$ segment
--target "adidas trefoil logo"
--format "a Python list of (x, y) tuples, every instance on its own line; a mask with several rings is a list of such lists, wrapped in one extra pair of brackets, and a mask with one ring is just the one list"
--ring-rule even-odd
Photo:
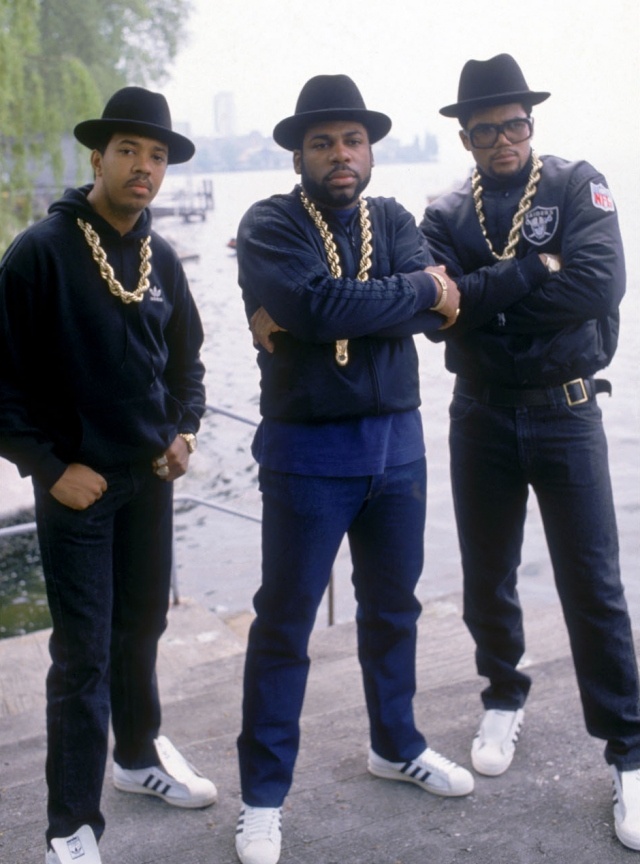
[(161, 289), (154, 285), (149, 290), (149, 294), (151, 302), (164, 302), (164, 300)]
[(71, 859), (77, 859), (85, 856), (85, 852), (80, 838), (76, 834), (67, 840), (67, 845), (69, 853)]

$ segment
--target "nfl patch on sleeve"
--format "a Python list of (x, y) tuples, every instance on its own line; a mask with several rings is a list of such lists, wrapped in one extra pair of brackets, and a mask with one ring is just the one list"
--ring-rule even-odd
[(615, 205), (609, 189), (602, 184), (590, 182), (592, 202), (594, 206), (605, 211), (614, 212), (615, 210)]

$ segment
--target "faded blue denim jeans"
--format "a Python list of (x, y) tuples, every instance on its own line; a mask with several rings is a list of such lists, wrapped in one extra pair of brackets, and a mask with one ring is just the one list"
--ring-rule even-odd
[(588, 733), (607, 742), (605, 758), (623, 770), (640, 767), (640, 714), (638, 672), (630, 622), (620, 574), (617, 527), (608, 464), (608, 453), (600, 408), (594, 398), (584, 404), (569, 406), (563, 398), (547, 406), (508, 408), (491, 406), (457, 394), (450, 405), (450, 449), (453, 492), (464, 576), (464, 619), (475, 641), (478, 673), (490, 680), (482, 695), (485, 708), (519, 708), (525, 703), (532, 679), (516, 668), (525, 650), (523, 618), (517, 590), (517, 569), (520, 563), (529, 486), (537, 496), (556, 584), (568, 631)]
[(172, 546), (172, 485), (157, 479), (146, 465), (136, 470), (103, 473), (109, 486), (102, 498), (84, 512), (65, 508), (35, 482), (36, 520), (53, 630), (50, 642), (51, 665), (47, 679), (47, 741), (48, 827), (47, 838), (68, 836), (84, 823), (90, 825), (99, 839), (105, 827), (100, 802), (108, 745), (109, 718), (111, 713), (115, 739), (114, 759), (125, 768), (145, 767), (157, 763), (153, 742), (160, 727), (160, 707), (155, 672), (158, 640), (165, 629), (170, 587)]
[(253, 806), (280, 807), (290, 787), (300, 740), (299, 721), (309, 669), (308, 642), (340, 543), (346, 534), (350, 545), (357, 610), (358, 654), (362, 670), (372, 748), (384, 758), (396, 761), (412, 759), (423, 751), (427, 743), (414, 724), (412, 702), (415, 692), (415, 661), (417, 622), (422, 607), (413, 593), (423, 568), (426, 495), (426, 466), (425, 459), (386, 471), (382, 476), (341, 478), (299, 476), (260, 469), (260, 485), (263, 497), (262, 549), (263, 559), (262, 585), (253, 599), (257, 615), (250, 630), (244, 677), (243, 725), (238, 744), (243, 802)]

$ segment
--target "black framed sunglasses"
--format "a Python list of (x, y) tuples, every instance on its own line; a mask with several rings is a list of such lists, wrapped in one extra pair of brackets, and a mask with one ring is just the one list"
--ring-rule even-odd
[(483, 123), (478, 124), (466, 132), (473, 147), (477, 149), (487, 149), (494, 146), (502, 133), (510, 143), (515, 144), (529, 139), (533, 132), (533, 121), (529, 118), (512, 118), (501, 124)]

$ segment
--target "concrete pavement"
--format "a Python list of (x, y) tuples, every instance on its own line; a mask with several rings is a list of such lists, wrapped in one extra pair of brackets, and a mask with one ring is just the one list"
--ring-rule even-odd
[[(633, 861), (634, 853), (620, 845), (613, 833), (611, 784), (601, 742), (590, 739), (584, 728), (564, 627), (557, 605), (526, 606), (527, 661), (534, 683), (516, 756), (510, 771), (498, 778), (477, 777), (474, 793), (463, 799), (442, 799), (410, 785), (373, 778), (366, 770), (367, 726), (352, 623), (316, 631), (311, 643), (312, 666), (302, 722), (303, 738), (294, 785), (284, 809), (282, 864), (615, 864)], [(164, 708), (163, 732), (219, 787), (219, 803), (203, 811), (177, 810), (156, 799), (117, 792), (111, 784), (109, 764), (102, 802), (108, 825), (101, 846), (103, 864), (236, 864), (234, 830), (240, 803), (235, 744), (240, 722), (241, 682), (247, 615), (226, 622), (194, 604), (172, 608), (168, 630), (160, 649), (159, 676)], [(42, 864), (44, 858), (45, 802), (44, 675), (47, 667), (46, 632), (0, 641), (0, 861), (4, 864)], [(481, 714), (471, 641), (461, 621), (459, 595), (426, 604), (420, 627), (416, 716), (434, 749), (470, 768), (469, 748)]]

